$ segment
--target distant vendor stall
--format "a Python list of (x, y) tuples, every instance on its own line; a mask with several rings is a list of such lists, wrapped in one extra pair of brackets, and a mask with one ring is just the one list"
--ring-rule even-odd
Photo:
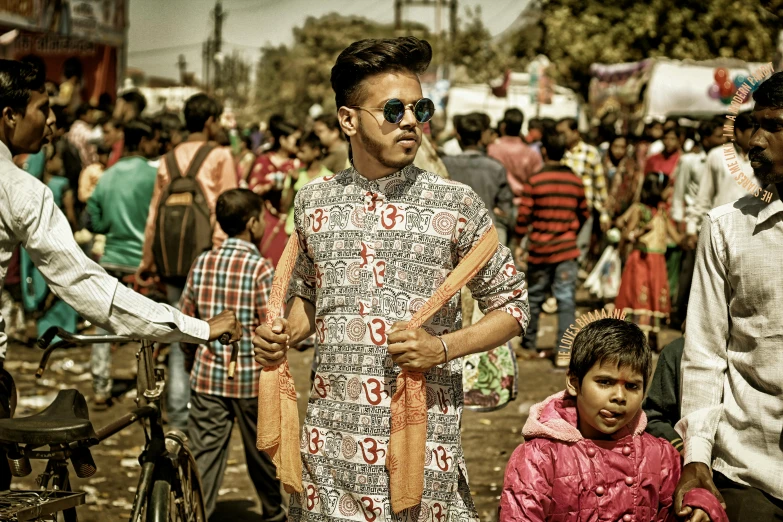
[(523, 130), (524, 133), (531, 118), (549, 118), (558, 119), (569, 117), (580, 119), (580, 126), (584, 127), (584, 117), (579, 96), (572, 90), (561, 86), (550, 85), (545, 96), (541, 95), (541, 87), (534, 76), (527, 73), (508, 73), (501, 97), (497, 95), (498, 89), (486, 84), (475, 84), (452, 86), (448, 92), (446, 110), (447, 116), (446, 129), (448, 133), (453, 127), (453, 117), (474, 112), (482, 112), (489, 115), (493, 126), (497, 125), (506, 110), (512, 108), (520, 109), (524, 113), (525, 119)]
[(18, 59), (31, 55), (39, 56), (47, 67), (47, 80), (59, 84), (62, 80), (63, 66), (66, 60), (73, 57), (77, 57), (83, 70), (82, 100), (96, 102), (101, 93), (109, 93), (114, 97), (125, 62), (127, 6), (126, 0), (72, 0), (68, 2), (60, 0), (0, 0), (0, 56), (7, 59)]
[[(592, 64), (588, 101), (592, 117), (601, 119), (613, 112), (620, 119), (625, 121), (642, 120), (649, 122), (653, 120), (662, 120), (670, 116), (690, 116), (696, 118), (704, 118), (725, 113), (733, 95), (744, 79), (762, 67), (762, 63), (750, 63), (733, 59), (702, 61), (679, 61), (662, 58), (656, 58), (632, 63), (610, 64)], [(753, 104), (746, 102), (741, 110), (749, 110)]]

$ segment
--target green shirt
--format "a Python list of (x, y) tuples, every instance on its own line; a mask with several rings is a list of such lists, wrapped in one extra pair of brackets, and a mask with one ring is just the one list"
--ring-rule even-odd
[(107, 235), (104, 254), (99, 263), (106, 268), (128, 271), (135, 271), (141, 261), (145, 227), (157, 173), (157, 169), (141, 156), (124, 157), (104, 172), (87, 204), (94, 232)]

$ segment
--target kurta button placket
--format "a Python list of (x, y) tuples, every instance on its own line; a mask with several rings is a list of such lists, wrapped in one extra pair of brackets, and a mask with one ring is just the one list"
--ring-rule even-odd
[(633, 517), (629, 514), (624, 514), (622, 518), (623, 522), (631, 522), (632, 518)]
[(595, 457), (596, 453), (596, 451), (594, 448), (590, 447), (591, 448), (588, 448), (586, 452), (589, 457)]
[(622, 450), (623, 455), (628, 456), (631, 454), (631, 449), (630, 447), (626, 445)]
[(625, 478), (625, 481), (626, 485), (630, 487), (633, 486), (634, 482), (634, 478), (629, 476)]
[(601, 496), (605, 494), (605, 488), (602, 486), (598, 486), (595, 491), (595, 492), (597, 496)]

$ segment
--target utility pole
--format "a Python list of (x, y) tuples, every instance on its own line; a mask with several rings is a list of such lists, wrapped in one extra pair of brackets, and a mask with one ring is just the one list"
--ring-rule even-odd
[(180, 83), (185, 86), (185, 80), (187, 64), (184, 54), (180, 54), (178, 58), (177, 66), (178, 66), (180, 77)]
[(222, 25), (226, 15), (225, 11), (223, 11), (221, 0), (217, 0), (213, 11), (214, 27), (213, 55), (215, 75), (214, 76), (214, 86), (215, 90), (219, 90), (222, 80), (221, 69), (223, 58), (222, 53)]
[[(449, 11), (449, 35), (448, 40), (449, 44), (453, 44), (456, 38), (457, 28), (458, 0), (425, 0), (394, 0), (395, 31), (402, 31), (403, 15), (403, 5), (414, 6), (435, 7), (435, 35), (438, 49), (445, 49), (444, 40), (442, 37), (442, 8), (448, 4)], [(444, 75), (445, 79), (449, 77), (450, 69), (448, 61), (443, 64)]]
[(203, 45), (203, 51), (202, 55), (203, 61), (202, 67), (203, 83), (207, 91), (211, 90), (210, 75), (213, 56), (212, 47), (213, 49), (213, 42), (212, 37), (209, 37)]

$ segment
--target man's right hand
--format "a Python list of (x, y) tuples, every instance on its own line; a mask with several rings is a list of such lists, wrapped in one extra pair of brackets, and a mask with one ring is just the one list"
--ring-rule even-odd
[(266, 324), (259, 326), (256, 330), (252, 340), (254, 347), (255, 360), (263, 367), (277, 366), (285, 361), (289, 345), (291, 334), (291, 329), (288, 320), (283, 318), (276, 319), (271, 327)]
[(242, 336), (242, 327), (238, 320), (234, 311), (224, 309), (221, 313), (207, 320), (210, 330), (208, 341), (213, 341), (217, 340), (225, 333), (229, 333), (231, 337), (229, 343), (235, 342), (241, 340)]
[(695, 488), (702, 488), (707, 490), (714, 495), (725, 509), (726, 505), (724, 499), (712, 480), (712, 475), (709, 467), (705, 464), (696, 462), (692, 462), (683, 467), (682, 473), (674, 494), (674, 509), (677, 516), (682, 517), (690, 516), (693, 510), (690, 506), (683, 506), (683, 499), (686, 493)]

